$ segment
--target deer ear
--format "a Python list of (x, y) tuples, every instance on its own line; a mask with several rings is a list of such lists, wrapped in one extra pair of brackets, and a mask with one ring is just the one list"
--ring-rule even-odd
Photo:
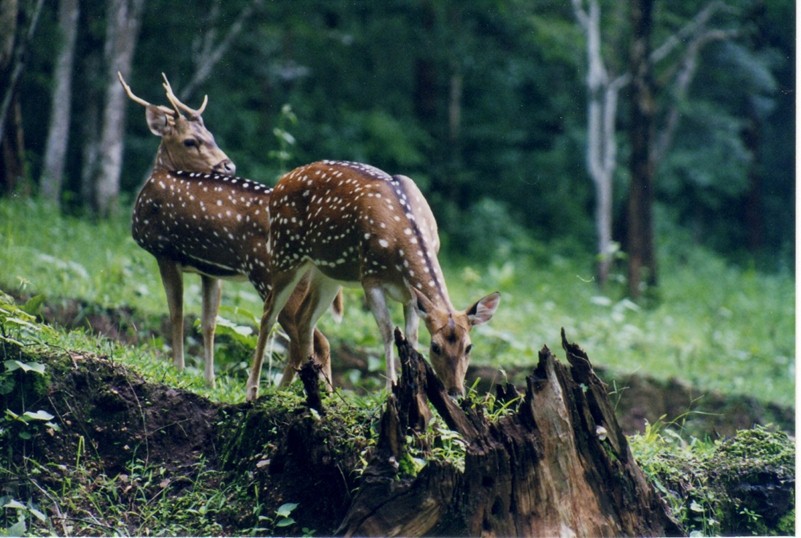
[(411, 287), (414, 296), (415, 302), (415, 307), (419, 314), (424, 320), (428, 318), (433, 312), (435, 308), (431, 302), (421, 291), (414, 287)]
[(488, 295), (478, 301), (466, 310), (466, 314), (470, 323), (474, 326), (485, 323), (491, 319), (499, 305), (500, 299), (500, 292), (495, 292)]
[(162, 137), (170, 131), (172, 118), (163, 110), (156, 106), (148, 105), (146, 108), (146, 118), (148, 126), (153, 134), (157, 136)]

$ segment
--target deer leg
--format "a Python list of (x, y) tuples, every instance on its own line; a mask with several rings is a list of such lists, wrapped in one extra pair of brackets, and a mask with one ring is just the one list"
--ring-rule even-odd
[(221, 280), (205, 275), (201, 275), (202, 285), (202, 312), (201, 323), (204, 346), (204, 373), (207, 386), (214, 388), (215, 384), (214, 359), (214, 337), (216, 326), (216, 319), (220, 304), (221, 296)]
[(419, 315), (415, 307), (413, 302), (404, 304), (405, 332), (405, 336), (407, 340), (414, 349), (417, 349), (418, 339)]
[[(279, 386), (283, 387), (287, 386), (293, 381), (295, 374), (299, 368), (303, 359), (303, 355), (299, 343), (299, 337), (296, 330), (289, 327), (295, 327), (295, 323), (284, 318), (289, 306), (289, 302), (285, 308), (279, 316), (278, 321), (290, 337), (289, 346), (289, 356), (280, 381)], [(331, 380), (330, 349), (330, 345), (324, 334), (315, 327), (313, 331), (312, 342), (313, 340), (313, 354), (315, 358), (323, 367), (321, 374), (328, 380)]]
[(274, 275), (272, 290), (268, 293), (264, 303), (262, 319), (260, 323), (258, 339), (251, 369), (246, 386), (246, 401), (254, 401), (258, 396), (260, 378), (264, 352), (270, 332), (280, 312), (282, 311), (299, 279), (303, 276), (304, 271), (296, 270)]
[(324, 356), (317, 355), (317, 359), (321, 361), (322, 370), (321, 374), (329, 391), (333, 390), (330, 360), (330, 347), (322, 334), (316, 328), (316, 323), (325, 311), (331, 306), (332, 302), (339, 293), (340, 287), (337, 282), (326, 277), (316, 270), (312, 270), (311, 275), (312, 281), (302, 303), (298, 318), (298, 324), (300, 335), (299, 348), (303, 359), (312, 356), (314, 352), (315, 337), (318, 335), (325, 340), (325, 345), (328, 351)]
[(392, 339), (392, 323), (384, 292), (381, 286), (371, 284), (363, 283), (367, 303), (377, 323), (383, 341), (386, 361), (387, 379), (387, 390), (390, 391), (394, 382), (396, 381), (395, 372), (394, 353)]
[(158, 265), (167, 300), (170, 320), (172, 353), (174, 365), (179, 370), (184, 370), (183, 325), (183, 286), (182, 273), (178, 265), (170, 260), (157, 258)]
[(333, 382), (330, 355), (330, 345), (324, 334), (315, 327), (313, 330), (313, 334), (312, 338), (313, 342), (314, 355), (323, 366), (321, 374), (323, 375), (326, 381), (326, 385), (331, 391), (333, 388)]
[(278, 321), (284, 329), (289, 337), (289, 345), (287, 362), (283, 371), (281, 380), (279, 386), (284, 387), (288, 386), (292, 381), (301, 364), (304, 359), (302, 349), (300, 345), (299, 326), (299, 314), (303, 300), (308, 293), (309, 289), (309, 280), (308, 276), (304, 276), (295, 287), (286, 304), (278, 316)]
[(297, 328), (295, 324), (295, 312), (290, 312), (295, 293), (293, 294), (289, 301), (278, 317), (278, 322), (287, 334), (289, 338), (289, 344), (287, 361), (284, 368), (279, 386), (284, 387), (288, 386), (294, 378), (295, 373), (299, 367), (301, 354), (298, 345), (298, 337)]

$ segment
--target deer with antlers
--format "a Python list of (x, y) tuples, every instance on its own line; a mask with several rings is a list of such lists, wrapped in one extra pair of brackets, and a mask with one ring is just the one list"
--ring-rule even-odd
[(437, 374), (451, 396), (464, 394), (464, 379), (472, 346), (469, 334), (472, 327), (489, 321), (499, 305), (499, 292), (487, 295), (464, 310), (456, 310), (451, 303), (437, 256), (438, 243), (435, 218), (412, 180), (404, 176), (391, 176), (376, 168), (358, 163), (323, 161), (298, 168), (284, 175), (276, 185), (269, 203), (272, 288), (266, 298), (255, 355), (247, 386), (247, 400), (254, 400), (258, 395), (261, 365), (269, 331), (299, 282), (310, 279), (310, 287), (300, 306), (297, 319), (300, 352), (305, 356), (311, 354), (314, 325), (342, 284), (360, 284), (379, 328), (384, 343), (388, 388), (395, 380), (392, 328), (387, 298), (403, 303), (406, 338), (415, 346), (417, 342), (418, 316), (422, 318), (430, 335), (430, 359)]
[[(137, 197), (132, 215), (132, 234), (137, 244), (156, 257), (167, 299), (170, 317), (173, 361), (179, 370), (184, 368), (183, 332), (183, 272), (199, 273), (202, 281), (202, 308), (201, 325), (204, 345), (205, 379), (209, 386), (214, 386), (214, 336), (221, 295), (221, 279), (250, 280), (264, 300), (271, 288), (270, 255), (266, 245), (269, 232), (268, 206), (272, 190), (258, 182), (234, 176), (235, 166), (215, 142), (213, 135), (205, 126), (201, 115), (208, 102), (207, 95), (199, 109), (192, 109), (176, 98), (165, 75), (163, 85), (170, 107), (156, 106), (136, 96), (118, 72), (119, 79), (129, 99), (145, 107), (147, 123), (152, 133), (161, 138), (152, 172)], [(308, 286), (301, 284), (281, 311), (279, 322), (290, 337), (289, 356), (281, 383), (288, 384), (302, 360), (311, 354), (299, 355), (295, 317)], [(315, 329), (313, 337), (314, 356), (323, 366), (323, 375), (330, 379), (330, 347), (323, 334)], [(335, 314), (341, 314), (342, 304), (340, 295), (334, 303)]]

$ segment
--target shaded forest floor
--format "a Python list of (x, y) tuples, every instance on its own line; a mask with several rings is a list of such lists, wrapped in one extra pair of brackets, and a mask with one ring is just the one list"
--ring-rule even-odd
[[(216, 403), (191, 392), (148, 381), (107, 356), (61, 348), (20, 345), (7, 338), (2, 343), (2, 359), (29, 366), (1, 372), (3, 408), (17, 412), (20, 418), (3, 422), (0, 434), (11, 441), (5, 448), (0, 494), (4, 508), (1, 529), (38, 533), (103, 535), (202, 534), (331, 534), (336, 530), (358, 485), (375, 439), (380, 403), (333, 395), (325, 401), (328, 411), (324, 419), (307, 409), (299, 385), (289, 392), (268, 389), (256, 405)], [(761, 428), (737, 433), (737, 429), (772, 423), (774, 429), (793, 432), (793, 410), (742, 396), (704, 395), (677, 381), (661, 382), (639, 377), (614, 381), (612, 398), (623, 426), (631, 435), (639, 431), (648, 474), (687, 528), (708, 534), (791, 533), (794, 520), (794, 443), (786, 435)], [(133, 343), (148, 331), (132, 330), (135, 312), (97, 308), (69, 300), (41, 307), (42, 318), (65, 327), (87, 327), (116, 340)], [(411, 457), (409, 474), (423, 460), (440, 458), (458, 466), (460, 445), (442, 429), (434, 431), (436, 451)], [(688, 441), (670, 442), (651, 426), (678, 420), (672, 423), (688, 437), (731, 437), (697, 455)], [(334, 369), (359, 369), (370, 376), (366, 358), (350, 349), (334, 349)], [(470, 376), (493, 380), (498, 375), (475, 367)], [(518, 381), (531, 372), (505, 372), (510, 380)], [(38, 363), (46, 366), (43, 375), (30, 367)], [(754, 453), (743, 458), (743, 446)], [(488, 382), (479, 382), (479, 394)]]
[[(618, 418), (626, 434), (642, 433), (648, 423), (669, 422), (692, 436), (714, 438), (733, 435), (736, 430), (751, 428), (756, 425), (771, 425), (790, 434), (795, 434), (795, 412), (793, 408), (766, 401), (745, 394), (725, 394), (715, 391), (699, 389), (681, 380), (673, 378), (666, 380), (638, 374), (621, 375), (596, 365), (596, 372), (610, 387), (610, 396), (615, 404)], [(143, 328), (140, 316), (130, 308), (108, 309), (72, 299), (64, 299), (43, 305), (40, 316), (45, 321), (68, 329), (83, 328), (126, 344), (139, 344), (155, 334), (168, 334), (168, 318), (163, 316), (157, 326)], [(346, 345), (331, 350), (335, 386), (350, 389), (355, 388), (352, 379), (378, 378), (381, 372), (371, 369), (368, 358), (365, 354)], [(530, 374), (530, 367), (507, 367), (501, 375), (499, 369), (471, 363), (467, 376), (466, 386), (475, 386), (481, 393), (492, 392), (494, 383), (507, 381), (519, 386), (525, 386), (525, 376)], [(196, 355), (202, 355), (201, 339), (192, 316), (187, 316), (185, 333), (195, 334), (194, 345), (190, 345), (188, 351)], [(226, 335), (220, 335), (217, 341), (225, 341)], [(358, 376), (346, 375), (357, 370)]]

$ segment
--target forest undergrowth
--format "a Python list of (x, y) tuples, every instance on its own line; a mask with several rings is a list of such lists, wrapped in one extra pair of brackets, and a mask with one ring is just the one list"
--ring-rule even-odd
[[(500, 381), (506, 371), (535, 364), (538, 350), (544, 345), (558, 350), (560, 328), (591, 351), (596, 365), (621, 375), (640, 374), (660, 379), (676, 378), (702, 390), (750, 395), (761, 400), (792, 407), (795, 393), (795, 279), (789, 269), (768, 273), (735, 265), (672, 235), (662, 238), (660, 285), (646, 293), (647, 300), (637, 303), (623, 297), (624, 276), (616, 273), (607, 289), (600, 292), (592, 276), (593, 257), (583, 257), (528, 240), (498, 246), (498, 251), (482, 260), (467, 262), (442, 255), (445, 275), (456, 305), (475, 295), (500, 290), (503, 302), (492, 322), (475, 330), (473, 362), (496, 369)], [(144, 335), (135, 354), (165, 355), (165, 338), (160, 334), (167, 308), (154, 259), (131, 240), (128, 215), (101, 222), (62, 216), (52, 207), (27, 198), (0, 199), (0, 289), (17, 296), (41, 296), (40, 302), (76, 300), (88, 309), (123, 309), (133, 317), (131, 324)], [(254, 333), (261, 306), (256, 292), (248, 283), (225, 283), (218, 331), (221, 335), (217, 355), (222, 391), (217, 397), (238, 400), (241, 392), (225, 388), (239, 385), (255, 341)], [(367, 356), (369, 370), (382, 370), (382, 352), (376, 328), (358, 290), (346, 290), (345, 322), (337, 324), (325, 315), (319, 324), (335, 348), (356, 349)], [(198, 277), (185, 276), (185, 313), (200, 313), (200, 285)], [(201, 367), (196, 356), (190, 359), (190, 370)], [(359, 383), (358, 372), (351, 372), (353, 382)], [(397, 307), (394, 313), (399, 323), (402, 313)], [(378, 387), (367, 382), (365, 391)]]
[[(353, 391), (338, 391), (323, 398), (324, 415), (307, 408), (299, 383), (287, 390), (268, 386), (256, 404), (229, 403), (242, 393), (242, 384), (225, 377), (216, 391), (203, 390), (201, 372), (177, 373), (159, 354), (79, 330), (68, 331), (39, 323), (26, 309), (36, 308), (37, 298), (20, 305), (2, 293), (0, 309), (0, 447), (0, 535), (332, 535), (341, 519), (375, 446), (385, 392), (381, 390), (362, 396)], [(685, 530), (692, 535), (746, 534), (790, 534), (794, 527), (794, 440), (784, 432), (758, 427), (717, 440), (688, 437), (678, 421), (659, 420), (629, 438), (633, 455)], [(436, 418), (422, 435), (424, 451), (410, 449), (398, 465), (401, 474), (412, 478), (430, 463), (464, 469), (465, 443)], [(514, 410), (516, 400), (499, 405), (493, 396), (471, 389), (463, 405), (482, 407), (493, 421)], [(321, 497), (315, 484), (325, 476), (339, 486)], [(317, 441), (298, 445), (296, 438), (301, 430), (314, 436)]]
[[(217, 351), (218, 384), (214, 390), (204, 387), (197, 334), (189, 336), (190, 365), (184, 373), (171, 367), (164, 336), (166, 307), (154, 260), (130, 240), (127, 216), (103, 223), (62, 216), (44, 204), (26, 200), (0, 200), (0, 289), (18, 298), (2, 297), (0, 312), (0, 398), (6, 408), (0, 420), (0, 484), (0, 535), (332, 534), (341, 515), (331, 503), (323, 507), (303, 496), (295, 481), (264, 470), (283, 453), (287, 423), (305, 412), (298, 386), (286, 393), (267, 386), (257, 407), (244, 406), (244, 380), (252, 351), (259, 300), (248, 284), (225, 285)], [(622, 298), (614, 284), (602, 294), (591, 278), (591, 259), (581, 260), (530, 242), (518, 254), (499, 252), (495, 262), (469, 263), (446, 260), (444, 269), (455, 300), (498, 289), (503, 295), (501, 309), (489, 325), (476, 330), (474, 361), (492, 372), (493, 382), (533, 366), (543, 343), (555, 350), (560, 326), (592, 353), (595, 365), (607, 371), (612, 399), (628, 390), (614, 379), (632, 373), (683, 380), (698, 391), (749, 394), (759, 400), (792, 406), (794, 382), (794, 285), (790, 273), (767, 274), (734, 266), (707, 252), (686, 248), (664, 260), (661, 287), (640, 305)], [(677, 417), (663, 417), (630, 438), (633, 454), (686, 530), (695, 534), (788, 534), (794, 527), (794, 441), (784, 432), (761, 428), (740, 431), (725, 439), (690, 434), (682, 425), (690, 407)], [(322, 435), (336, 422), (331, 448), (353, 469), (344, 478), (341, 502), (359, 485), (359, 473), (374, 443), (383, 393), (381, 349), (374, 323), (355, 291), (347, 291), (344, 323), (322, 322), (337, 355), (351, 354), (367, 364), (336, 373), (355, 390), (335, 392), (325, 403), (331, 414), (324, 420), (305, 410)], [(459, 437), (440, 426), (432, 435), (434, 450), (401, 461), (411, 473), (435, 459), (459, 466)], [(275, 380), (282, 368), (280, 339), (274, 339), (264, 377)], [(273, 425), (255, 437), (239, 438), (252, 412)], [(188, 312), (199, 312), (199, 281), (188, 275), (185, 295)], [(40, 324), (56, 310), (72, 331)], [(489, 406), (491, 396), (472, 389), (468, 397)], [(105, 325), (112, 338), (95, 334), (98, 321)]]

